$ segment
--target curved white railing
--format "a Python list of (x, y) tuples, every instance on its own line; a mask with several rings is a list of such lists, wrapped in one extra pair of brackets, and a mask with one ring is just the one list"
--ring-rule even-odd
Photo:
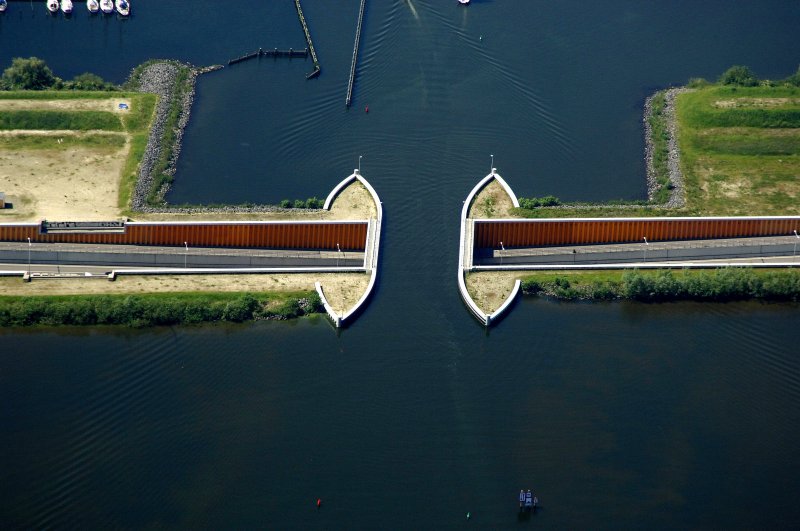
[(472, 202), (479, 191), (489, 183), (492, 179), (496, 179), (510, 197), (514, 206), (519, 208), (519, 201), (513, 191), (500, 175), (496, 173), (496, 168), (492, 168), (491, 172), (474, 186), (468, 195), (462, 207), (461, 219), (459, 251), (458, 287), (463, 300), (469, 309), (477, 319), (487, 326), (496, 319), (506, 310), (518, 293), (520, 288), (520, 281), (517, 280), (511, 294), (503, 304), (493, 314), (487, 314), (480, 309), (469, 294), (466, 285), (464, 276), (467, 271), (472, 269), (472, 262), (465, 264), (466, 244), (465, 239), (468, 220), (467, 216)]
[(365, 246), (364, 266), (363, 270), (370, 272), (370, 279), (367, 288), (355, 305), (347, 311), (340, 315), (328, 304), (323, 292), (322, 286), (317, 282), (316, 287), (327, 313), (338, 327), (358, 313), (370, 296), (377, 279), (381, 227), (382, 223), (382, 204), (379, 197), (374, 189), (367, 180), (363, 178), (359, 170), (355, 169), (353, 173), (340, 182), (331, 192), (326, 199), (323, 208), (329, 211), (336, 196), (348, 185), (354, 180), (361, 182), (371, 195), (376, 208), (376, 220), (368, 220), (367, 240)]

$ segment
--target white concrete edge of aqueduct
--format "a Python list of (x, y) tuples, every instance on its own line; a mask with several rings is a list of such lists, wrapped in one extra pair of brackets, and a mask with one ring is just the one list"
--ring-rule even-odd
[[(315, 287), (326, 311), (336, 327), (341, 327), (347, 320), (355, 315), (368, 299), (371, 294), (377, 279), (380, 238), (382, 219), (382, 204), (375, 190), (361, 174), (359, 170), (355, 169), (352, 174), (341, 181), (329, 194), (324, 203), (323, 208), (329, 211), (336, 196), (349, 184), (354, 180), (361, 182), (369, 192), (375, 204), (377, 214), (374, 224), (368, 219), (367, 239), (365, 246), (363, 270), (370, 272), (370, 278), (367, 288), (355, 305), (341, 315), (332, 308), (325, 297), (322, 286), (319, 282), (315, 282)], [(371, 232), (373, 237), (369, 238)]]
[[(521, 282), (517, 279), (511, 294), (497, 310), (491, 314), (484, 313), (477, 305), (469, 294), (465, 282), (465, 275), (468, 270), (472, 269), (471, 242), (467, 246), (466, 237), (466, 230), (467, 224), (472, 222), (467, 217), (472, 201), (479, 191), (493, 179), (497, 180), (511, 199), (514, 207), (519, 207), (519, 201), (511, 188), (500, 175), (496, 172), (496, 168), (492, 168), (490, 173), (475, 185), (466, 198), (462, 207), (459, 248), (458, 287), (463, 300), (469, 309), (477, 319), (487, 326), (505, 311), (516, 297), (520, 289)], [(465, 260), (466, 252), (470, 252), (469, 258)]]

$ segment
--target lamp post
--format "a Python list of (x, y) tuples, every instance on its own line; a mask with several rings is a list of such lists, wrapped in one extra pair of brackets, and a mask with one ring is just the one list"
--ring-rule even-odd
[(341, 252), (340, 244), (338, 243), (336, 244), (337, 248), (337, 259), (336, 263), (337, 265), (337, 269), (339, 266), (339, 262), (341, 255), (342, 250)]
[[(504, 253), (505, 250), (503, 242), (501, 240), (500, 245), (501, 249)], [(503, 261), (503, 254), (500, 254), (500, 264), (502, 267)]]
[(188, 242), (184, 242), (185, 246), (184, 263), (184, 269), (188, 268), (187, 267), (188, 248)]
[(31, 238), (27, 236), (28, 246), (28, 275), (30, 278), (31, 268)]
[(494, 155), (492, 154), (490, 154), (491, 160), (491, 164), (490, 173), (493, 173), (494, 171)]
[(796, 260), (796, 253), (798, 240), (800, 240), (800, 235), (798, 235), (798, 230), (793, 230), (794, 234), (796, 238), (794, 245), (793, 256), (793, 262), (797, 261)]
[(645, 247), (643, 253), (644, 253), (643, 258), (643, 262), (647, 263), (646, 262), (646, 256), (647, 248), (649, 245), (649, 244), (646, 237), (643, 237), (644, 243), (645, 243)]
[(359, 175), (361, 172), (361, 163), (362, 155), (359, 155), (358, 160), (358, 165)]

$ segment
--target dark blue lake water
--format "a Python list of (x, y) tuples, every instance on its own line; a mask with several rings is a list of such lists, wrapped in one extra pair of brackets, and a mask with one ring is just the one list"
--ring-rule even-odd
[[(267, 202), (324, 195), (362, 159), (362, 170), (383, 199), (385, 214), (380, 285), (364, 315), (339, 334), (321, 317), (297, 322), (138, 331), (100, 329), (0, 331), (0, 528), (140, 528), (395, 529), (614, 528), (796, 528), (800, 519), (800, 457), (798, 305), (732, 304), (562, 304), (524, 299), (488, 334), (466, 312), (456, 291), (458, 216), (463, 197), (489, 169), (489, 155), (518, 194), (590, 200), (645, 197), (641, 105), (652, 90), (699, 76), (714, 78), (732, 64), (748, 64), (762, 77), (786, 77), (800, 64), (800, 6), (795, 2), (603, 2), (474, 1), (465, 9), (448, 0), (368, 0), (353, 108), (343, 105), (359, 2), (302, 2), (323, 68), (318, 80), (305, 81), (311, 61), (261, 59), (202, 77), (170, 201), (179, 202)], [(0, 61), (5, 68), (15, 56), (40, 56), (65, 79), (87, 70), (121, 82), (133, 66), (151, 57), (177, 58), (200, 65), (220, 63), (256, 48), (305, 46), (292, 2), (193, 2), (135, 0), (132, 18), (90, 17), (79, 3), (71, 19), (49, 17), (39, 0), (14, 2), (0, 20)], [(544, 508), (530, 520), (517, 519), (516, 494), (522, 487), (534, 488)]]

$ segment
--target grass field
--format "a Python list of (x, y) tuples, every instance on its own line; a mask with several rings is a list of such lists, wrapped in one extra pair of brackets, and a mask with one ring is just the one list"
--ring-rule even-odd
[(686, 185), (688, 213), (712, 215), (800, 214), (800, 88), (784, 87), (728, 87), (712, 86), (679, 96), (677, 108), (682, 164)]

